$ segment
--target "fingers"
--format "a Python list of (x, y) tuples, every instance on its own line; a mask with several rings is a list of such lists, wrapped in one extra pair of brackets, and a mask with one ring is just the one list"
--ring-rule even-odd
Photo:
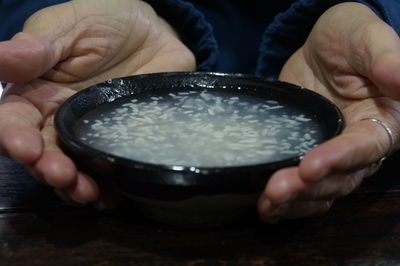
[[(348, 195), (358, 187), (364, 178), (372, 175), (380, 168), (379, 159), (387, 155), (388, 150), (392, 150), (392, 138), (395, 150), (398, 145), (398, 133), (399, 129), (398, 118), (389, 115), (388, 108), (392, 103), (398, 104), (394, 101), (385, 99), (379, 101), (375, 99), (362, 102), (358, 106), (354, 105), (345, 110), (345, 114), (348, 124), (342, 134), (318, 146), (307, 153), (298, 166), (279, 170), (271, 177), (259, 199), (258, 208), (261, 219), (267, 222), (275, 222), (281, 218), (291, 219), (309, 216), (326, 211), (334, 199)], [(390, 127), (392, 137), (381, 124), (368, 120), (360, 120), (357, 115), (377, 117)], [(377, 102), (380, 109), (375, 109)]]
[(60, 60), (60, 52), (56, 45), (44, 38), (40, 38), (27, 33), (17, 34), (11, 41), (0, 42), (0, 80), (8, 82), (26, 82), (42, 75), (54, 66)]
[(24, 164), (30, 164), (35, 162), (40, 156), (43, 148), (43, 144), (41, 136), (39, 131), (33, 128), (21, 125), (9, 125), (5, 127), (3, 126), (4, 124), (0, 122), (0, 156), (6, 156)]
[[(375, 138), (371, 137), (371, 132), (379, 132), (381, 130), (373, 125), (365, 125), (365, 122), (361, 122), (351, 126), (341, 135), (331, 140), (324, 143), (308, 152), (304, 157), (299, 166), (299, 174), (305, 182), (313, 182), (338, 172), (345, 172), (355, 168), (367, 165), (378, 160), (386, 151), (382, 148), (377, 149), (376, 134), (375, 134)], [(374, 130), (370, 132), (365, 128), (357, 128), (359, 123)], [(382, 143), (386, 143), (384, 139)]]
[[(330, 19), (335, 20), (341, 19), (343, 25), (338, 27), (343, 30), (341, 35), (343, 39), (337, 45), (344, 44), (338, 52), (343, 53), (342, 63), (336, 62), (343, 66), (334, 70), (334, 63), (331, 68), (327, 70), (333, 73), (332, 81), (337, 90), (343, 95), (352, 98), (358, 98), (373, 97), (383, 94), (395, 99), (400, 99), (400, 90), (398, 89), (400, 85), (400, 38), (393, 28), (380, 19), (375, 13), (366, 6), (355, 3), (339, 5), (332, 11), (338, 10), (340, 14), (334, 16)], [(357, 16), (353, 16), (356, 11)]]
[(53, 115), (47, 119), (41, 131), (44, 142), (44, 151), (42, 155), (32, 168), (32, 174), (54, 187), (59, 189), (63, 189), (70, 198), (75, 202), (83, 204), (92, 203), (98, 200), (100, 193), (98, 185), (90, 176), (78, 171), (73, 161), (62, 152), (59, 147), (57, 141), (57, 132), (55, 131), (53, 118)]
[[(65, 96), (69, 96), (70, 92), (63, 90), (59, 92), (56, 88), (50, 89), (45, 86), (39, 86), (35, 89), (17, 88), (13, 93), (18, 92), (24, 96), (14, 95), (9, 93), (0, 106), (0, 154), (11, 158), (26, 164), (29, 171), (36, 179), (53, 187), (64, 190), (68, 196), (76, 202), (83, 203), (89, 203), (98, 200), (99, 196), (99, 189), (96, 183), (88, 176), (78, 171), (72, 160), (62, 153), (57, 144), (57, 135), (54, 128), (52, 112), (54, 113), (58, 102), (62, 102)], [(44, 118), (43, 114), (50, 115), (48, 119)]]
[(44, 144), (40, 129), (43, 125), (44, 119), (56, 110), (61, 102), (73, 94), (72, 90), (65, 89), (53, 85), (47, 84), (40, 80), (27, 84), (15, 84), (7, 86), (4, 94), (5, 96), (0, 105), (0, 155), (7, 156), (24, 164), (33, 165), (42, 155), (44, 148)]
[(82, 204), (93, 203), (99, 200), (100, 193), (99, 188), (96, 182), (89, 176), (83, 173), (79, 172), (77, 175), (76, 179), (76, 183), (70, 186), (65, 190), (68, 194), (74, 201)]
[[(258, 201), (258, 210), (261, 220), (268, 223), (274, 223), (281, 219), (290, 219), (301, 218), (320, 214), (328, 211), (335, 199), (347, 195), (356, 189), (365, 177), (373, 174), (380, 167), (377, 165), (356, 171), (351, 173), (329, 176), (318, 181), (302, 186), (296, 185), (303, 181), (294, 168), (290, 169), (282, 169), (282, 176), (288, 178), (284, 187), (275, 186), (282, 181), (277, 181), (280, 175), (274, 175), (268, 183), (267, 187), (261, 195)], [(278, 195), (285, 195), (285, 197), (281, 197)]]
[(325, 200), (316, 200), (312, 201), (295, 201), (276, 206), (272, 206), (269, 208), (259, 208), (259, 217), (263, 222), (268, 223), (276, 223), (282, 219), (297, 219), (306, 217), (319, 215), (325, 213), (331, 208), (333, 201)]
[(299, 173), (299, 167), (292, 167), (283, 169), (282, 169), (273, 174), (269, 180), (267, 185), (264, 191), (264, 195), (274, 204), (279, 204), (289, 200), (295, 196), (299, 192), (306, 188), (306, 183), (300, 178)]
[[(40, 149), (30, 161), (24, 160), (27, 165), (29, 172), (39, 181), (55, 188), (59, 191), (58, 195), (63, 195), (62, 198), (67, 197), (76, 203), (83, 204), (93, 203), (99, 200), (100, 192), (98, 185), (90, 176), (78, 171), (73, 161), (60, 150), (57, 144), (57, 134), (54, 128), (53, 121), (53, 117), (50, 117), (39, 134), (37, 131), (35, 136), (40, 140)], [(21, 151), (17, 150), (14, 146), (10, 147), (11, 158), (17, 159), (23, 156), (28, 157), (27, 147), (29, 147), (28, 141), (32, 139), (28, 134), (33, 128), (27, 128), (25, 132), (12, 131), (10, 134), (14, 134), (21, 142)], [(0, 141), (5, 140), (6, 136), (0, 135)], [(60, 193), (61, 189), (65, 193)]]
[(308, 200), (333, 200), (341, 197), (346, 196), (356, 189), (361, 183), (364, 178), (370, 176), (376, 172), (379, 168), (381, 164), (373, 164), (365, 168), (348, 173), (329, 176), (310, 184), (302, 191), (297, 193), (297, 199)]
[[(305, 182), (313, 182), (331, 174), (350, 172), (366, 167), (378, 161), (389, 153), (397, 150), (399, 146), (400, 118), (396, 110), (399, 110), (400, 106), (399, 102), (387, 98), (382, 97), (357, 102), (343, 110), (347, 125), (342, 134), (324, 143), (309, 151), (304, 157), (300, 164), (299, 172)], [(364, 120), (364, 118), (376, 118), (386, 124), (384, 126), (370, 120)], [(390, 135), (385, 127), (390, 128)]]
[(393, 28), (379, 18), (367, 7), (360, 7), (365, 15), (360, 17), (358, 23), (353, 27), (358, 27), (350, 39), (350, 46), (348, 58), (352, 65), (359, 74), (370, 79), (375, 86), (385, 95), (395, 99), (400, 99), (400, 92), (399, 88), (400, 82), (400, 38)]
[(34, 106), (17, 95), (9, 98), (0, 105), (0, 155), (7, 156), (25, 164), (32, 164), (41, 156), (43, 149), (43, 141), (38, 128), (42, 120), (42, 116)]
[[(400, 84), (400, 40), (398, 34), (387, 24), (382, 20), (370, 9), (366, 6), (358, 3), (343, 3), (333, 7), (323, 14), (315, 25), (305, 44), (297, 55), (298, 58), (292, 58), (289, 62), (280, 77), (289, 81), (297, 81), (305, 87), (309, 87), (332, 99), (336, 99), (336, 102), (351, 99), (360, 99), (385, 95), (400, 100), (400, 92), (398, 88)], [(308, 67), (298, 64), (299, 61), (305, 62)]]
[(77, 176), (78, 172), (74, 164), (71, 160), (61, 153), (57, 151), (50, 151), (46, 150), (41, 156), (38, 160), (33, 166), (32, 173), (35, 177), (44, 182), (56, 188), (66, 188), (73, 185), (77, 182)]
[[(143, 13), (140, 9), (142, 2), (122, 1), (112, 4), (108, 1), (75, 1), (39, 11), (25, 23), (24, 32), (17, 35), (10, 41), (0, 43), (0, 80), (14, 83), (13, 88), (5, 91), (6, 98), (0, 108), (0, 152), (27, 165), (30, 172), (39, 180), (63, 191), (65, 195), (79, 203), (99, 202), (98, 207), (104, 207), (110, 200), (99, 201), (100, 190), (96, 182), (90, 177), (79, 171), (71, 159), (64, 155), (57, 145), (57, 138), (51, 116), (62, 102), (74, 92), (56, 85), (55, 81), (67, 83), (70, 88), (80, 88), (111, 77), (124, 74), (170, 70), (193, 70), (195, 65), (193, 56), (185, 46), (170, 34), (165, 34), (165, 26), (147, 22), (159, 22), (159, 18), (152, 12)], [(116, 11), (126, 10), (126, 12), (113, 12)]]
[[(93, 203), (99, 200), (100, 192), (98, 185), (91, 177), (79, 171), (78, 170), (72, 160), (57, 149), (50, 150), (49, 146), (36, 163), (29, 169), (33, 176), (39, 180), (59, 190), (58, 195), (61, 195), (60, 191), (64, 191), (62, 198), (64, 199), (67, 197), (76, 203), (83, 204)], [(54, 141), (52, 139), (47, 141)], [(47, 145), (52, 146), (53, 144)]]
[[(342, 134), (314, 148), (305, 155), (297, 168), (282, 169), (272, 176), (258, 202), (259, 215), (264, 221), (273, 222), (281, 218), (292, 218), (308, 216), (327, 210), (334, 199), (348, 194), (358, 186), (364, 178), (373, 174), (379, 167), (379, 161), (391, 151), (399, 148), (400, 116), (400, 106), (398, 102), (382, 96), (386, 95), (400, 100), (400, 41), (398, 35), (366, 6), (355, 3), (344, 3), (329, 9), (317, 22), (305, 44), (287, 63), (281, 73), (281, 79), (291, 82), (297, 81), (301, 85), (312, 89), (331, 99), (341, 108), (347, 124)], [(385, 125), (369, 120), (361, 120), (365, 118), (380, 119)]]
[(397, 100), (400, 100), (400, 92), (399, 88), (400, 84), (400, 76), (398, 72), (400, 68), (400, 46), (397, 51), (389, 51), (376, 57), (371, 67), (371, 73), (370, 77), (379, 89), (383, 94)]
[(268, 182), (262, 196), (269, 201), (267, 204), (278, 205), (295, 200), (332, 200), (347, 195), (360, 185), (360, 184), (364, 178), (373, 174), (379, 169), (380, 164), (373, 164), (373, 165), (351, 172), (331, 175), (312, 183), (305, 183), (302, 178), (298, 173), (298, 168), (296, 167), (283, 169), (273, 175)]

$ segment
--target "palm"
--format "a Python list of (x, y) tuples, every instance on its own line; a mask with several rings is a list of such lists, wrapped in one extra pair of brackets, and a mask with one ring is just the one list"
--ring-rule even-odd
[[(95, 201), (98, 197), (98, 187), (86, 174), (78, 172), (72, 161), (60, 152), (53, 125), (53, 116), (59, 105), (78, 90), (110, 78), (150, 72), (193, 70), (195, 64), (193, 55), (177, 38), (173, 30), (146, 5), (142, 1), (122, 0), (115, 1), (101, 0), (78, 0), (45, 9), (31, 17), (26, 24), (24, 32), (19, 34), (11, 41), (0, 44), (0, 55), (7, 50), (13, 51), (5, 57), (0, 79), (12, 82), (6, 89), (0, 108), (0, 152), (29, 165), (29, 169), (35, 177), (57, 188), (64, 189), (72, 197), (81, 202)], [(24, 64), (20, 64), (23, 58)]]
[[(394, 132), (399, 132), (400, 116), (396, 110), (400, 110), (400, 104), (384, 95), (399, 98), (400, 94), (396, 87), (400, 83), (386, 72), (393, 72), (394, 65), (399, 66), (400, 42), (392, 29), (382, 22), (366, 7), (355, 3), (339, 5), (327, 11), (316, 24), (304, 45), (287, 61), (280, 74), (280, 79), (297, 84), (320, 93), (334, 102), (342, 111), (345, 117), (346, 127), (341, 135), (319, 146), (307, 153), (298, 167), (281, 170), (272, 176), (259, 200), (259, 211), (266, 221), (273, 221), (278, 217), (293, 218), (306, 216), (328, 210), (334, 199), (349, 193), (359, 185), (363, 178), (374, 173), (379, 167), (375, 162), (385, 155), (389, 148), (388, 136), (383, 128), (373, 123), (359, 120), (367, 117), (378, 118), (388, 124)], [(274, 210), (273, 218), (267, 216)]]

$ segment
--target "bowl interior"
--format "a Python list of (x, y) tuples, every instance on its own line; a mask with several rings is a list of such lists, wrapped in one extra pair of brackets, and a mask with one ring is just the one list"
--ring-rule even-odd
[(284, 102), (303, 112), (317, 124), (320, 137), (318, 141), (322, 142), (335, 136), (341, 132), (343, 125), (342, 114), (334, 104), (325, 98), (311, 91), (288, 83), (267, 80), (259, 77), (239, 74), (206, 73), (202, 72), (177, 72), (175, 73), (162, 73), (141, 75), (114, 79), (88, 88), (77, 93), (66, 101), (57, 112), (55, 120), (55, 126), (65, 150), (74, 158), (91, 174), (104, 175), (111, 178), (114, 183), (125, 193), (160, 198), (187, 198), (194, 194), (243, 193), (252, 192), (262, 189), (270, 174), (280, 168), (297, 164), (303, 154), (290, 154), (285, 157), (266, 162), (257, 162), (234, 165), (196, 165), (173, 163), (161, 163), (144, 161), (139, 158), (130, 159), (125, 156), (116, 155), (106, 149), (100, 150), (85, 142), (79, 134), (77, 129), (83, 118), (90, 113), (93, 117), (103, 106), (134, 97), (145, 95), (151, 98), (160, 93), (169, 94), (175, 94), (187, 91), (229, 92), (233, 95), (248, 95), (271, 101)]

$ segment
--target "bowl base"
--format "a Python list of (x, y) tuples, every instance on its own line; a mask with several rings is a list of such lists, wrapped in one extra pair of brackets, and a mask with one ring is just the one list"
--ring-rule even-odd
[(256, 207), (255, 203), (259, 194), (250, 195), (229, 195), (199, 196), (194, 198), (177, 201), (165, 201), (132, 196), (128, 196), (135, 210), (139, 212), (145, 218), (158, 223), (185, 228), (211, 228), (237, 226), (258, 222)]

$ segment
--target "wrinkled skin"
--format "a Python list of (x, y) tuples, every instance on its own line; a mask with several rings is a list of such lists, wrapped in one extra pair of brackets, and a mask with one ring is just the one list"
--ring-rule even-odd
[(5, 95), (0, 106), (0, 154), (5, 155), (25, 164), (30, 173), (38, 180), (54, 187), (58, 195), (64, 199), (80, 203), (94, 203), (100, 208), (104, 208), (112, 204), (113, 199), (106, 195), (91, 177), (79, 171), (71, 160), (61, 152), (58, 146), (53, 125), (53, 116), (58, 107), (69, 97), (81, 89), (113, 77), (164, 71), (190, 71), (195, 69), (195, 60), (193, 55), (179, 40), (176, 34), (168, 24), (156, 15), (152, 8), (141, 1), (129, 0), (77, 0), (44, 9), (32, 16), (25, 24), (23, 32), (18, 34), (10, 41), (0, 43), (0, 80), (13, 83), (5, 88)]
[[(193, 55), (180, 41), (168, 24), (157, 16), (150, 7), (140, 1), (130, 0), (76, 0), (45, 9), (37, 13), (26, 22), (23, 33), (18, 34), (11, 41), (0, 43), (0, 80), (10, 81), (0, 106), (0, 153), (23, 163), (36, 179), (55, 188), (56, 193), (65, 200), (84, 204), (92, 203), (101, 208), (111, 207), (114, 202), (112, 197), (88, 175), (79, 171), (71, 160), (59, 150), (53, 125), (53, 115), (61, 103), (80, 89), (110, 78), (135, 74), (166, 71), (191, 71), (196, 67)], [(334, 101), (344, 113), (347, 125), (342, 134), (307, 153), (299, 166), (280, 170), (272, 176), (258, 202), (259, 217), (265, 222), (272, 223), (281, 219), (305, 217), (327, 211), (335, 199), (351, 192), (361, 183), (362, 179), (374, 173), (379, 167), (375, 162), (387, 153), (389, 146), (388, 135), (382, 127), (370, 121), (359, 121), (366, 117), (379, 118), (390, 126), (394, 133), (395, 151), (398, 147), (399, 115), (400, 105), (394, 99), (400, 99), (400, 81), (398, 77), (400, 44), (397, 34), (364, 6), (353, 3), (339, 5), (327, 11), (316, 24), (307, 41), (288, 61), (282, 70), (280, 79), (312, 89)]]
[(390, 148), (390, 140), (384, 128), (373, 122), (359, 120), (369, 117), (380, 119), (390, 127), (394, 134), (394, 146), (391, 151), (397, 150), (399, 145), (400, 117), (400, 103), (393, 99), (400, 99), (400, 53), (400, 40), (396, 33), (365, 6), (355, 3), (347, 3), (338, 5), (330, 9), (320, 17), (305, 43), (286, 63), (280, 74), (280, 79), (297, 84), (315, 91), (327, 97), (339, 106), (345, 116), (346, 126), (341, 135), (318, 146), (305, 155), (299, 166), (280, 170), (273, 175), (259, 199), (258, 208), (261, 219), (266, 222), (273, 223), (281, 219), (299, 218), (322, 213), (328, 210), (335, 199), (347, 195), (360, 185), (363, 179), (373, 174), (380, 167), (379, 163), (375, 163), (387, 153)]

